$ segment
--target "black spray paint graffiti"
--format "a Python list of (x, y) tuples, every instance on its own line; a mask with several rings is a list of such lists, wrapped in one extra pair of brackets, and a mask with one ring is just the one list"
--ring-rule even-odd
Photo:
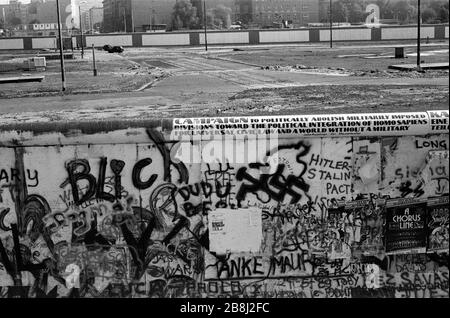
[[(242, 184), (236, 196), (238, 206), (241, 206), (241, 202), (245, 199), (248, 193), (254, 193), (261, 201), (265, 203), (260, 197), (257, 192), (262, 191), (270, 196), (268, 197), (281, 203), (287, 194), (291, 196), (290, 204), (294, 204), (299, 202), (303, 195), (307, 195), (310, 186), (303, 181), (302, 174), (297, 176), (293, 175), (283, 176), (283, 172), (285, 168), (285, 164), (282, 164), (277, 167), (275, 174), (261, 174), (258, 180), (248, 173), (246, 167), (239, 169), (236, 178), (239, 181), (247, 180), (252, 184)], [(262, 165), (259, 164), (249, 164), (250, 168), (257, 169)], [(295, 188), (302, 190), (304, 192), (298, 192)], [(278, 191), (271, 190), (273, 188), (277, 189)]]
[[(14, 286), (9, 291), (8, 297), (13, 298), (25, 298), (31, 291), (37, 295), (35, 296), (52, 297), (56, 294), (54, 289), (48, 293), (43, 292), (47, 289), (48, 277), (51, 275), (55, 280), (64, 285), (64, 279), (53, 269), (56, 267), (55, 260), (50, 259), (46, 259), (40, 263), (32, 263), (35, 259), (36, 255), (32, 255), (29, 248), (19, 242), (19, 232), (17, 224), (11, 224), (11, 229), (14, 245), (12, 253), (8, 253), (1, 240), (0, 241), (0, 261), (3, 265), (7, 273), (13, 278)], [(35, 282), (30, 291), (30, 286), (22, 286), (22, 271), (28, 271), (34, 276)]]
[[(124, 161), (115, 159), (111, 160), (110, 167), (114, 175), (114, 194), (105, 192), (105, 188), (106, 170), (108, 161), (106, 157), (101, 157), (99, 165), (99, 174), (97, 178), (91, 173), (91, 168), (88, 160), (84, 159), (74, 159), (66, 164), (66, 169), (68, 173), (68, 179), (63, 182), (60, 187), (64, 188), (67, 184), (71, 185), (75, 205), (79, 205), (93, 198), (105, 200), (111, 202), (122, 198), (121, 174), (125, 165)], [(164, 138), (160, 132), (153, 130), (147, 130), (148, 135), (155, 144), (163, 158), (164, 170), (164, 180), (170, 182), (171, 177), (170, 166), (173, 165), (178, 171), (180, 176), (179, 183), (188, 183), (189, 177), (188, 171), (183, 162), (176, 163), (171, 160), (170, 153)], [(134, 166), (132, 172), (132, 181), (134, 186), (138, 189), (143, 190), (151, 187), (157, 179), (157, 174), (153, 174), (146, 180), (142, 180), (141, 174), (143, 169), (152, 164), (152, 158), (145, 158), (138, 161)], [(80, 193), (80, 188), (77, 184), (81, 181), (88, 182), (84, 193)]]
[(164, 178), (163, 176), (164, 181), (171, 182), (171, 172), (170, 167), (173, 165), (178, 172), (180, 177), (178, 181), (180, 183), (189, 183), (189, 175), (188, 170), (183, 162), (174, 162), (171, 157), (171, 150), (167, 146), (168, 143), (165, 141), (163, 135), (159, 131), (152, 129), (147, 129), (147, 133), (150, 139), (154, 142), (163, 158), (164, 168)]
[(137, 162), (133, 168), (132, 174), (132, 178), (133, 184), (137, 189), (143, 190), (149, 188), (153, 185), (157, 178), (157, 174), (152, 174), (147, 181), (143, 181), (141, 178), (141, 173), (143, 169), (144, 168), (152, 163), (152, 159), (150, 158), (146, 158)]
[[(217, 164), (220, 166), (216, 170), (212, 169), (209, 163), (207, 165), (207, 171), (204, 172), (204, 177), (206, 182), (212, 183), (216, 185), (218, 201), (216, 203), (216, 208), (235, 208), (234, 198), (235, 194), (232, 190), (233, 185), (233, 181), (235, 178), (234, 168), (227, 162), (225, 168), (222, 163)], [(226, 191), (220, 191), (219, 189), (226, 186)]]
[[(111, 202), (121, 198), (121, 178), (120, 174), (125, 164), (123, 161), (113, 159), (110, 163), (110, 167), (114, 174), (114, 195), (104, 192), (107, 162), (107, 157), (103, 157), (100, 159), (98, 179), (90, 173), (91, 169), (89, 162), (85, 159), (76, 159), (67, 163), (66, 168), (68, 175), (68, 180), (62, 183), (60, 187), (63, 188), (69, 183), (71, 185), (73, 198), (76, 205), (80, 205), (92, 198), (102, 199)], [(80, 194), (78, 182), (82, 180), (87, 181), (88, 184), (85, 193)]]
[(10, 211), (10, 208), (4, 208), (0, 209), (0, 230), (5, 231), (9, 231), (10, 229), (10, 227), (7, 227), (4, 220), (6, 216)]
[[(258, 179), (249, 174), (246, 167), (239, 168), (235, 178), (239, 181), (247, 180), (250, 184), (243, 183), (237, 193), (236, 198), (239, 207), (241, 207), (241, 203), (246, 197), (247, 193), (254, 193), (261, 202), (265, 203), (258, 194), (258, 190), (268, 195), (270, 199), (280, 202), (284, 201), (286, 194), (291, 196), (290, 204), (294, 204), (300, 201), (303, 196), (309, 197), (308, 192), (310, 187), (303, 178), (304, 175), (307, 170), (307, 163), (301, 159), (310, 152), (311, 146), (301, 141), (293, 145), (287, 145), (279, 146), (278, 149), (269, 151), (266, 155), (267, 158), (276, 151), (287, 149), (294, 149), (299, 151), (296, 156), (296, 160), (302, 167), (298, 175), (288, 175), (286, 178), (283, 174), (285, 168), (285, 164), (279, 164), (274, 174), (261, 173)], [(268, 168), (270, 164), (252, 163), (248, 165), (252, 169)], [(303, 190), (300, 192), (294, 188)], [(274, 188), (279, 191), (272, 190)]]
[[(204, 281), (205, 261), (202, 257), (204, 252), (209, 249), (208, 231), (202, 232), (197, 228), (205, 226), (201, 220), (191, 231), (191, 222), (202, 218), (198, 217), (190, 219), (181, 214), (183, 205), (178, 206), (175, 196), (179, 194), (183, 199), (203, 196), (209, 198), (215, 195), (221, 200), (232, 195), (232, 183), (227, 175), (234, 168), (221, 166), (216, 170), (208, 166), (204, 181), (179, 184), (165, 183), (152, 190), (147, 208), (132, 206), (134, 200), (127, 201), (127, 211), (132, 211), (135, 222), (126, 222), (125, 209), (118, 206), (121, 202), (112, 203), (114, 219), (112, 223), (123, 236), (128, 244), (123, 254), (132, 259), (128, 275), (135, 278), (132, 282), (112, 282), (100, 292), (93, 282), (96, 277), (102, 277), (96, 262), (97, 256), (106, 254), (117, 247), (118, 236), (104, 241), (97, 231), (96, 213), (101, 216), (101, 210), (98, 206), (91, 221), (83, 213), (93, 206), (76, 210), (80, 217), (72, 223), (72, 236), (67, 240), (86, 248), (90, 256), (91, 268), (81, 273), (84, 284), (80, 289), (69, 293), (69, 297), (129, 297), (137, 294), (153, 297), (182, 297), (188, 295), (202, 297), (206, 294), (217, 296), (238, 297), (245, 296), (240, 285), (248, 277), (250, 282), (258, 279), (271, 288), (277, 284), (277, 277), (286, 283), (284, 293), (271, 292), (280, 297), (288, 297), (288, 292), (296, 296), (304, 292), (293, 285), (288, 285), (291, 276), (297, 279), (303, 274), (311, 274), (325, 286), (330, 279), (338, 281), (355, 280), (357, 276), (352, 271), (358, 272), (366, 263), (377, 264), (384, 271), (388, 266), (388, 258), (366, 257), (357, 255), (358, 260), (347, 265), (340, 259), (330, 262), (327, 258), (306, 254), (312, 249), (308, 235), (315, 234), (320, 243), (328, 239), (328, 233), (321, 229), (328, 226), (323, 219), (310, 217), (310, 212), (331, 206), (329, 202), (321, 202), (323, 198), (309, 199), (307, 184), (304, 189), (288, 182), (288, 177), (303, 178), (304, 171), (298, 176), (288, 172), (289, 166), (278, 165), (274, 174), (267, 174), (267, 188), (273, 192), (271, 199), (290, 197), (296, 202), (292, 207), (280, 207), (263, 211), (263, 218), (268, 228), (282, 225), (274, 238), (275, 244), (267, 243), (269, 253), (263, 256), (246, 254), (218, 257), (217, 270), (219, 274), (217, 281)], [(58, 259), (43, 218), (53, 213), (44, 197), (34, 194), (28, 194), (25, 178), (15, 178), (16, 183), (12, 197), (15, 207), (0, 208), (0, 231), (11, 233), (6, 244), (0, 240), (0, 266), (13, 278), (15, 286), (0, 287), (0, 299), (8, 288), (8, 297), (58, 297), (58, 286), (48, 280), (52, 277), (64, 286), (64, 280), (55, 269), (71, 259)], [(75, 180), (79, 200), (91, 190), (91, 197), (112, 202), (128, 197), (120, 185), (125, 162), (111, 159), (109, 166), (114, 175), (109, 178), (105, 176), (108, 165), (107, 157), (99, 161), (99, 173), (95, 177), (91, 172), (90, 167), (79, 163), (73, 169), (73, 180), (80, 172), (85, 179)], [(144, 169), (153, 167), (151, 158), (144, 158), (134, 165), (132, 181), (136, 189), (148, 189), (156, 183), (156, 173), (144, 178)], [(361, 223), (361, 243), (365, 241), (365, 237), (378, 237), (380, 226), (376, 216)], [(416, 271), (407, 267), (398, 265), (397, 271), (401, 271), (405, 291), (417, 289), (416, 277), (402, 273)], [(436, 283), (437, 278), (431, 278), (427, 273), (417, 278), (436, 289), (448, 288), (448, 274), (444, 274), (441, 282)], [(30, 242), (37, 243), (43, 237), (52, 257), (43, 260)], [(426, 256), (433, 260), (433, 266), (448, 266), (448, 255), (431, 254)], [(251, 169), (260, 169), (250, 174), (259, 176), (265, 166), (253, 163), (247, 170), (242, 170), (242, 181), (250, 182), (246, 177)], [(23, 271), (30, 271), (36, 280), (33, 286), (22, 286), (21, 278), (27, 280)], [(325, 288), (327, 297), (338, 297), (342, 291), (329, 287)], [(348, 290), (342, 293), (346, 296), (365, 295), (366, 290)], [(307, 197), (308, 201), (301, 207), (293, 193)], [(11, 223), (7, 214), (17, 210), (17, 224)], [(156, 280), (143, 282), (139, 280), (145, 272)], [(18, 159), (18, 176), (24, 176), (23, 162)], [(170, 170), (174, 171), (174, 164), (169, 158), (167, 176), (171, 180)], [(309, 286), (306, 277), (300, 282), (310, 291), (318, 289)], [(398, 291), (398, 283), (392, 283), (388, 292)], [(194, 265), (194, 272), (188, 272), (185, 265)], [(218, 292), (215, 284), (229, 287)], [(357, 225), (347, 221), (342, 225), (352, 227)], [(111, 179), (111, 192), (107, 191), (108, 179)], [(221, 278), (237, 279), (233, 282), (227, 282)], [(291, 232), (287, 229), (290, 225), (297, 226)], [(80, 189), (79, 185), (88, 183), (88, 187)], [(116, 266), (105, 261), (102, 266)], [(321, 160), (317, 157), (311, 157), (312, 162)], [(384, 293), (370, 293), (382, 297)], [(430, 266), (420, 269), (430, 271)], [(171, 264), (169, 258), (177, 259)], [(254, 177), (259, 183), (262, 178)], [(355, 282), (351, 287), (359, 287)], [(438, 273), (435, 267), (431, 271)], [(71, 185), (69, 178), (66, 185)], [(180, 263), (181, 269), (175, 266)]]
[[(123, 236), (130, 249), (131, 256), (136, 269), (134, 278), (138, 279), (144, 274), (152, 260), (159, 256), (160, 251), (157, 249), (150, 249), (155, 242), (151, 240), (152, 232), (157, 231), (167, 233), (160, 243), (164, 246), (170, 246), (172, 240), (184, 229), (188, 231), (193, 238), (180, 245), (192, 246), (197, 246), (198, 253), (201, 253), (201, 247), (209, 248), (208, 231), (199, 236), (199, 231), (195, 229), (191, 232), (189, 219), (179, 213), (177, 203), (175, 197), (177, 190), (176, 186), (168, 183), (161, 185), (154, 189), (149, 199), (149, 210), (139, 207), (133, 207), (134, 213), (141, 218), (142, 231), (139, 237), (136, 239), (126, 222), (122, 222), (120, 226)], [(173, 251), (175, 255), (188, 264), (190, 263), (190, 257), (187, 252), (193, 248), (182, 248), (178, 247)], [(203, 258), (198, 256), (195, 267), (199, 272), (203, 267)]]
[[(7, 184), (16, 182), (20, 182), (22, 177), (19, 170), (14, 168), (10, 168), (12, 169), (1, 169), (0, 172), (0, 184), (5, 183)], [(28, 187), (37, 187), (39, 184), (39, 175), (37, 170), (34, 170), (26, 169), (26, 174), (23, 176), (27, 176), (26, 177)]]
[(185, 212), (186, 216), (191, 217), (198, 214), (207, 215), (213, 208), (213, 201), (215, 201), (214, 208), (235, 208), (235, 203), (233, 201), (235, 193), (232, 190), (234, 178), (235, 174), (231, 171), (235, 170), (227, 163), (225, 169), (223, 164), (219, 162), (217, 170), (212, 169), (210, 163), (207, 164), (207, 171), (204, 172), (204, 180), (196, 183), (180, 187), (177, 192), (185, 202), (182, 205), (183, 209)]
[(231, 189), (231, 184), (229, 183), (224, 186), (218, 181), (215, 182), (214, 186), (204, 181), (199, 182), (192, 185), (185, 186), (178, 189), (178, 192), (184, 200), (187, 201), (191, 199), (191, 197), (195, 197), (202, 200), (200, 204), (195, 205), (191, 202), (184, 202), (183, 207), (187, 216), (190, 217), (200, 213), (206, 216), (211, 209), (210, 205), (212, 204), (211, 198), (213, 193), (219, 198), (215, 205), (216, 208), (220, 208), (227, 207), (226, 201), (222, 201), (230, 195)]

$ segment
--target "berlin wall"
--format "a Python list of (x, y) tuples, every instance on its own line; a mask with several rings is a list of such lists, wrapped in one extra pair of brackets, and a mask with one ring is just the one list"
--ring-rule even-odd
[(160, 119), (149, 123), (91, 124), (35, 125), (0, 127), (0, 297), (70, 297), (76, 290), (79, 297), (178, 297), (350, 298), (373, 297), (402, 298), (448, 298), (449, 188), (449, 111), (424, 112), (280, 116)]
[[(229, 30), (225, 31), (209, 30), (207, 34), (208, 43), (214, 45), (253, 45), (289, 43), (321, 43), (330, 41), (330, 30), (326, 28), (304, 28), (298, 29), (250, 30)], [(83, 35), (83, 44), (88, 47), (94, 46), (100, 48), (107, 44), (128, 47), (160, 47), (183, 46), (200, 46), (205, 44), (205, 35), (200, 31), (181, 32), (177, 32), (104, 34)], [(399, 26), (383, 26), (378, 28), (360, 27), (348, 27), (336, 28), (332, 30), (333, 41), (339, 42), (380, 41), (394, 41), (413, 40), (417, 39), (417, 25), (403, 25)], [(0, 39), (0, 50), (25, 50), (52, 49), (56, 48), (56, 36), (51, 37), (23, 37)], [(449, 39), (449, 24), (440, 24), (438, 25), (422, 25), (421, 30), (421, 39), (426, 40), (444, 40)], [(81, 46), (81, 35), (72, 37), (72, 43), (74, 47)]]

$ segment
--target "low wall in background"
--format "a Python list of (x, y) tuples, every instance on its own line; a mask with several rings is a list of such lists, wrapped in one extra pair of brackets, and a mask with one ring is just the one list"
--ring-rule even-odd
[[(326, 42), (330, 40), (330, 34), (329, 29), (321, 28), (313, 28), (309, 29), (254, 30), (228, 31), (207, 31), (208, 43), (215, 45), (230, 45), (290, 43), (315, 43)], [(197, 31), (189, 32), (145, 33), (121, 34), (109, 34), (87, 35), (83, 36), (85, 45), (99, 47), (108, 44), (115, 46), (133, 47), (172, 46), (196, 46), (204, 44), (204, 33)], [(417, 38), (417, 26), (387, 26), (374, 29), (363, 27), (337, 28), (333, 29), (333, 41), (366, 41), (409, 40)], [(54, 48), (54, 37), (34, 39), (26, 38), (0, 39), (0, 50)], [(449, 25), (424, 25), (421, 29), (421, 38), (433, 40), (449, 38)], [(76, 43), (81, 44), (81, 37), (76, 35)]]
[(0, 39), (0, 49), (5, 50), (20, 50), (24, 49), (24, 40), (21, 38), (13, 38), (9, 39)]
[(352, 114), (208, 118), (178, 118), (170, 120), (75, 123), (40, 123), (3, 126), (0, 132), (0, 297), (67, 297), (75, 286), (81, 297), (211, 297), (320, 298), (384, 297), (431, 298), (449, 297), (448, 276), (449, 111), (445, 110), (413, 113)]

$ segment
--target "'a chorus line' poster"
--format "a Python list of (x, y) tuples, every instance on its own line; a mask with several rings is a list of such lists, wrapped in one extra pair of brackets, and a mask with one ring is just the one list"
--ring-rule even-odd
[(394, 199), (386, 201), (386, 234), (385, 236), (386, 254), (399, 254), (415, 252), (416, 253), (425, 253), (426, 251), (427, 234), (426, 227), (426, 217), (427, 203), (422, 200), (416, 199)]

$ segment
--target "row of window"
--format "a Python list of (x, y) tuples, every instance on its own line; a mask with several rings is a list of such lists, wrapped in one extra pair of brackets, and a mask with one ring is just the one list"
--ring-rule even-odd
[(277, 14), (265, 14), (259, 13), (261, 14), (254, 14), (253, 16), (257, 18), (269, 18), (269, 19), (273, 17), (273, 18), (280, 17), (300, 17), (300, 16), (306, 19), (309, 18), (309, 14), (302, 14), (302, 15), (294, 13), (284, 14), (281, 13)]
[[(270, 11), (274, 10), (277, 11), (282, 10), (286, 11), (295, 9), (296, 10), (300, 9), (300, 6), (260, 6), (256, 5), (255, 8), (255, 10), (261, 10)], [(305, 11), (309, 10), (309, 7), (307, 6), (302, 6), (301, 9)]]

